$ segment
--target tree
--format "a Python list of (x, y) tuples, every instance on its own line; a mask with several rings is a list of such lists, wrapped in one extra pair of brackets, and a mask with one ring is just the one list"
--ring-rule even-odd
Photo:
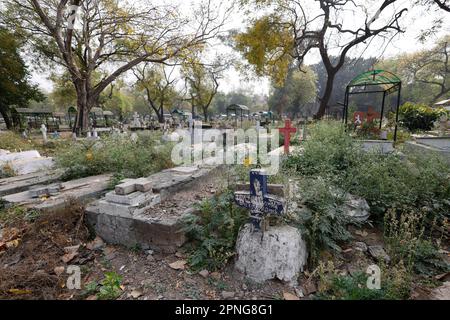
[(379, 63), (379, 67), (388, 69), (398, 74), (404, 81), (404, 88), (403, 92), (404, 100), (430, 104), (437, 102), (447, 96), (450, 92), (450, 36), (446, 36), (438, 41), (434, 47), (428, 50), (424, 50), (413, 53), (399, 55), (383, 61)]
[[(213, 11), (211, 2), (202, 3), (195, 13), (195, 18), (191, 19), (181, 13), (180, 9), (175, 6), (167, 4), (156, 5), (151, 1), (130, 2), (109, 0), (6, 0), (7, 8), (5, 21), (10, 26), (22, 34), (35, 52), (56, 64), (64, 67), (69, 73), (77, 95), (78, 114), (75, 129), (84, 131), (88, 124), (88, 114), (91, 108), (97, 105), (102, 92), (121, 75), (143, 62), (164, 63), (171, 59), (188, 54), (190, 50), (203, 46), (205, 42), (218, 34), (231, 9), (225, 9), (222, 14)], [(96, 71), (105, 74), (99, 81), (94, 81), (93, 75)]]
[(173, 65), (170, 69), (164, 66), (146, 64), (141, 68), (137, 68), (133, 69), (133, 72), (137, 78), (136, 87), (138, 91), (144, 91), (149, 105), (156, 114), (160, 123), (164, 123), (164, 111), (166, 106), (173, 105), (178, 95), (175, 87), (177, 80), (173, 75), (175, 68)]
[(311, 69), (307, 68), (305, 72), (298, 71), (298, 67), (294, 66), (289, 69), (288, 75), (283, 86), (277, 86), (274, 82), (271, 96), (269, 98), (269, 109), (280, 114), (289, 113), (294, 117), (300, 114), (305, 117), (310, 116), (308, 110), (305, 109), (307, 105), (314, 102), (316, 95), (316, 77), (314, 73)]
[[(346, 58), (344, 64), (338, 74), (337, 72), (334, 82), (332, 93), (330, 97), (328, 105), (334, 106), (340, 103), (344, 102), (346, 88), (350, 81), (360, 74), (369, 70), (375, 66), (377, 59), (371, 58), (366, 59), (362, 58), (358, 59), (354, 58)], [(325, 93), (327, 82), (327, 73), (323, 63), (320, 62), (311, 66), (317, 77), (318, 94), (321, 98)], [(338, 57), (331, 57), (330, 59), (334, 65), (337, 61)]]
[(18, 43), (15, 39), (13, 34), (9, 32), (5, 29), (0, 27), (0, 112), (8, 129), (12, 129), (12, 122), (10, 116), (10, 108), (12, 105), (27, 106), (30, 100), (35, 100), (40, 101), (44, 100), (43, 94), (38, 90), (37, 86), (29, 84), (29, 71), (19, 53), (19, 47)]
[[(308, 6), (310, 2), (282, 0), (245, 0), (244, 3), (252, 2), (261, 5), (265, 5), (269, 8), (274, 8), (273, 12), (261, 18), (255, 20), (252, 26), (245, 32), (237, 35), (235, 39), (237, 48), (241, 51), (250, 63), (256, 66), (256, 71), (260, 73), (264, 72), (267, 65), (271, 72), (275, 74), (277, 80), (284, 78), (290, 62), (294, 58), (300, 67), (303, 65), (304, 58), (313, 50), (318, 50), (326, 71), (327, 77), (325, 89), (320, 99), (320, 106), (316, 117), (320, 118), (324, 115), (332, 94), (335, 78), (345, 63), (345, 59), (352, 49), (375, 37), (386, 37), (394, 33), (402, 32), (399, 23), (402, 16), (407, 10), (406, 8), (396, 10), (393, 5), (397, 0), (383, 0), (374, 13), (370, 13), (368, 8), (351, 0), (317, 0), (313, 3), (319, 6), (312, 9)], [(343, 12), (353, 12), (355, 18), (349, 23), (344, 20)], [(333, 64), (332, 57), (338, 57)], [(356, 23), (359, 27), (351, 28)]]
[(218, 92), (219, 84), (219, 80), (224, 70), (228, 67), (228, 63), (223, 64), (219, 62), (219, 57), (214, 63), (209, 65), (201, 62), (197, 59), (193, 59), (183, 65), (182, 71), (188, 91), (188, 98), (187, 100), (191, 102), (192, 109), (192, 113), (194, 116), (196, 107), (200, 107), (206, 122), (208, 118), (208, 110), (211, 105), (214, 98)]

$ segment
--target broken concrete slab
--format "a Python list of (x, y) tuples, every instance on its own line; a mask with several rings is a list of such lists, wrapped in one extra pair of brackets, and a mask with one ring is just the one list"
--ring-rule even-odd
[(34, 150), (30, 150), (32, 151), (27, 151), (12, 153), (7, 153), (3, 155), (0, 155), (0, 164), (10, 162), (16, 161), (27, 160), (36, 158), (40, 158), (41, 156), (38, 151)]
[(51, 171), (45, 170), (37, 172), (24, 175), (17, 176), (0, 180), (0, 196), (3, 196), (17, 193), (25, 191), (37, 185), (44, 185), (52, 183), (58, 180), (62, 177), (64, 170), (53, 170)]
[[(15, 194), (4, 196), (0, 198), (6, 206), (13, 206), (18, 205), (46, 212), (51, 212), (63, 209), (69, 205), (70, 205), (71, 199), (81, 203), (86, 203), (94, 199), (101, 197), (108, 189), (111, 176), (110, 174), (89, 177), (62, 183), (61, 188), (59, 193), (42, 198), (35, 198), (36, 193), (30, 190)], [(40, 189), (43, 187), (39, 186), (33, 189)]]
[(4, 170), (1, 168), (7, 167), (11, 170), (17, 175), (23, 175), (41, 171), (42, 170), (48, 170), (54, 167), (54, 162), (52, 158), (48, 157), (41, 157), (38, 151), (34, 150), (29, 151), (10, 153), (5, 153), (0, 155), (0, 170)]
[[(96, 234), (109, 243), (132, 247), (138, 244), (141, 248), (173, 253), (186, 242), (185, 234), (181, 230), (181, 221), (185, 215), (193, 212), (192, 208), (180, 207), (177, 215), (169, 214), (164, 206), (173, 199), (177, 199), (188, 206), (187, 201), (178, 198), (182, 190), (190, 190), (195, 186), (203, 183), (209, 178), (217, 176), (216, 167), (201, 167), (195, 165), (191, 167), (181, 167), (165, 170), (145, 178), (123, 181), (120, 188), (106, 194), (105, 197), (91, 204), (86, 210), (88, 223), (95, 230)], [(145, 181), (145, 189), (152, 185), (152, 189), (144, 192), (137, 190), (136, 186)]]
[(55, 164), (53, 158), (47, 157), (41, 157), (37, 158), (23, 160), (19, 160), (9, 163), (10, 168), (13, 170), (16, 175), (23, 175), (32, 173), (37, 172), (43, 170), (49, 170), (53, 168)]

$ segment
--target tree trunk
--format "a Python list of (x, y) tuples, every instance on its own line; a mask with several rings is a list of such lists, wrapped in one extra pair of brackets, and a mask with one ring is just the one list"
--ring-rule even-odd
[(12, 130), (13, 128), (12, 122), (6, 110), (7, 109), (0, 108), (0, 113), (5, 121), (6, 127), (8, 130)]
[(73, 132), (75, 132), (79, 135), (83, 134), (88, 131), (89, 125), (89, 114), (92, 108), (96, 106), (98, 102), (98, 97), (93, 94), (93, 90), (89, 86), (87, 80), (76, 80), (75, 84), (77, 96), (77, 106), (78, 112)]
[(157, 114), (158, 116), (158, 120), (160, 124), (163, 124), (165, 122), (164, 111), (163, 107), (162, 106)]
[(204, 121), (207, 122), (208, 121), (208, 117), (207, 108), (203, 108)]
[(327, 73), (328, 74), (327, 79), (325, 90), (320, 102), (320, 106), (318, 111), (314, 118), (316, 119), (320, 119), (325, 115), (326, 109), (330, 100), (332, 94), (335, 76), (336, 76), (336, 72), (333, 70), (328, 70)]

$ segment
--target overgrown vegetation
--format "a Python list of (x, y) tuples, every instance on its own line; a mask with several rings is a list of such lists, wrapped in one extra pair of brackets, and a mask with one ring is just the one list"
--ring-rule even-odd
[(322, 122), (315, 125), (310, 131), (311, 139), (303, 144), (304, 150), (301, 154), (291, 156), (284, 164), (284, 172), (292, 176), (305, 177), (313, 179), (321, 178), (329, 181), (330, 185), (337, 186), (345, 192), (365, 198), (371, 207), (372, 219), (382, 223), (384, 214), (389, 208), (405, 207), (416, 208), (425, 208), (434, 215), (440, 215), (442, 219), (450, 210), (450, 168), (444, 159), (434, 154), (420, 154), (404, 151), (405, 155), (393, 154), (384, 155), (377, 152), (364, 152), (357, 142), (348, 135), (340, 124), (332, 122)]
[(221, 269), (234, 254), (235, 244), (240, 227), (247, 221), (248, 217), (246, 210), (239, 208), (234, 205), (234, 197), (232, 191), (228, 191), (220, 195), (208, 200), (203, 201), (198, 207), (196, 213), (185, 217), (183, 223), (183, 229), (192, 241), (191, 246), (191, 252), (188, 260), (192, 269), (197, 270), (205, 269), (212, 270)]
[(66, 169), (65, 179), (72, 179), (107, 173), (114, 173), (117, 179), (144, 177), (172, 166), (173, 165), (170, 159), (171, 151), (170, 145), (160, 145), (158, 136), (151, 134), (140, 134), (136, 142), (131, 141), (130, 137), (117, 135), (103, 138), (98, 141), (89, 141), (74, 143), (69, 147), (61, 151), (56, 157), (57, 165), (62, 168)]
[(412, 132), (423, 131), (428, 131), (433, 129), (434, 123), (439, 120), (442, 115), (446, 115), (447, 111), (442, 108), (432, 108), (424, 104), (416, 104), (408, 102), (401, 106), (399, 112), (401, 125), (408, 129), (408, 130)]

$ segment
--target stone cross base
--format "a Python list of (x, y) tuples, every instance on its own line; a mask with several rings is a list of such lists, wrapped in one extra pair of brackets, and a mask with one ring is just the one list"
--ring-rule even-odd
[(288, 226), (282, 226), (270, 227), (266, 232), (252, 232), (252, 226), (247, 223), (241, 230), (239, 234), (236, 246), (237, 255), (236, 268), (254, 282), (261, 283), (267, 280), (276, 279), (295, 285), (294, 283), (306, 264), (308, 255), (306, 245), (298, 229)]

